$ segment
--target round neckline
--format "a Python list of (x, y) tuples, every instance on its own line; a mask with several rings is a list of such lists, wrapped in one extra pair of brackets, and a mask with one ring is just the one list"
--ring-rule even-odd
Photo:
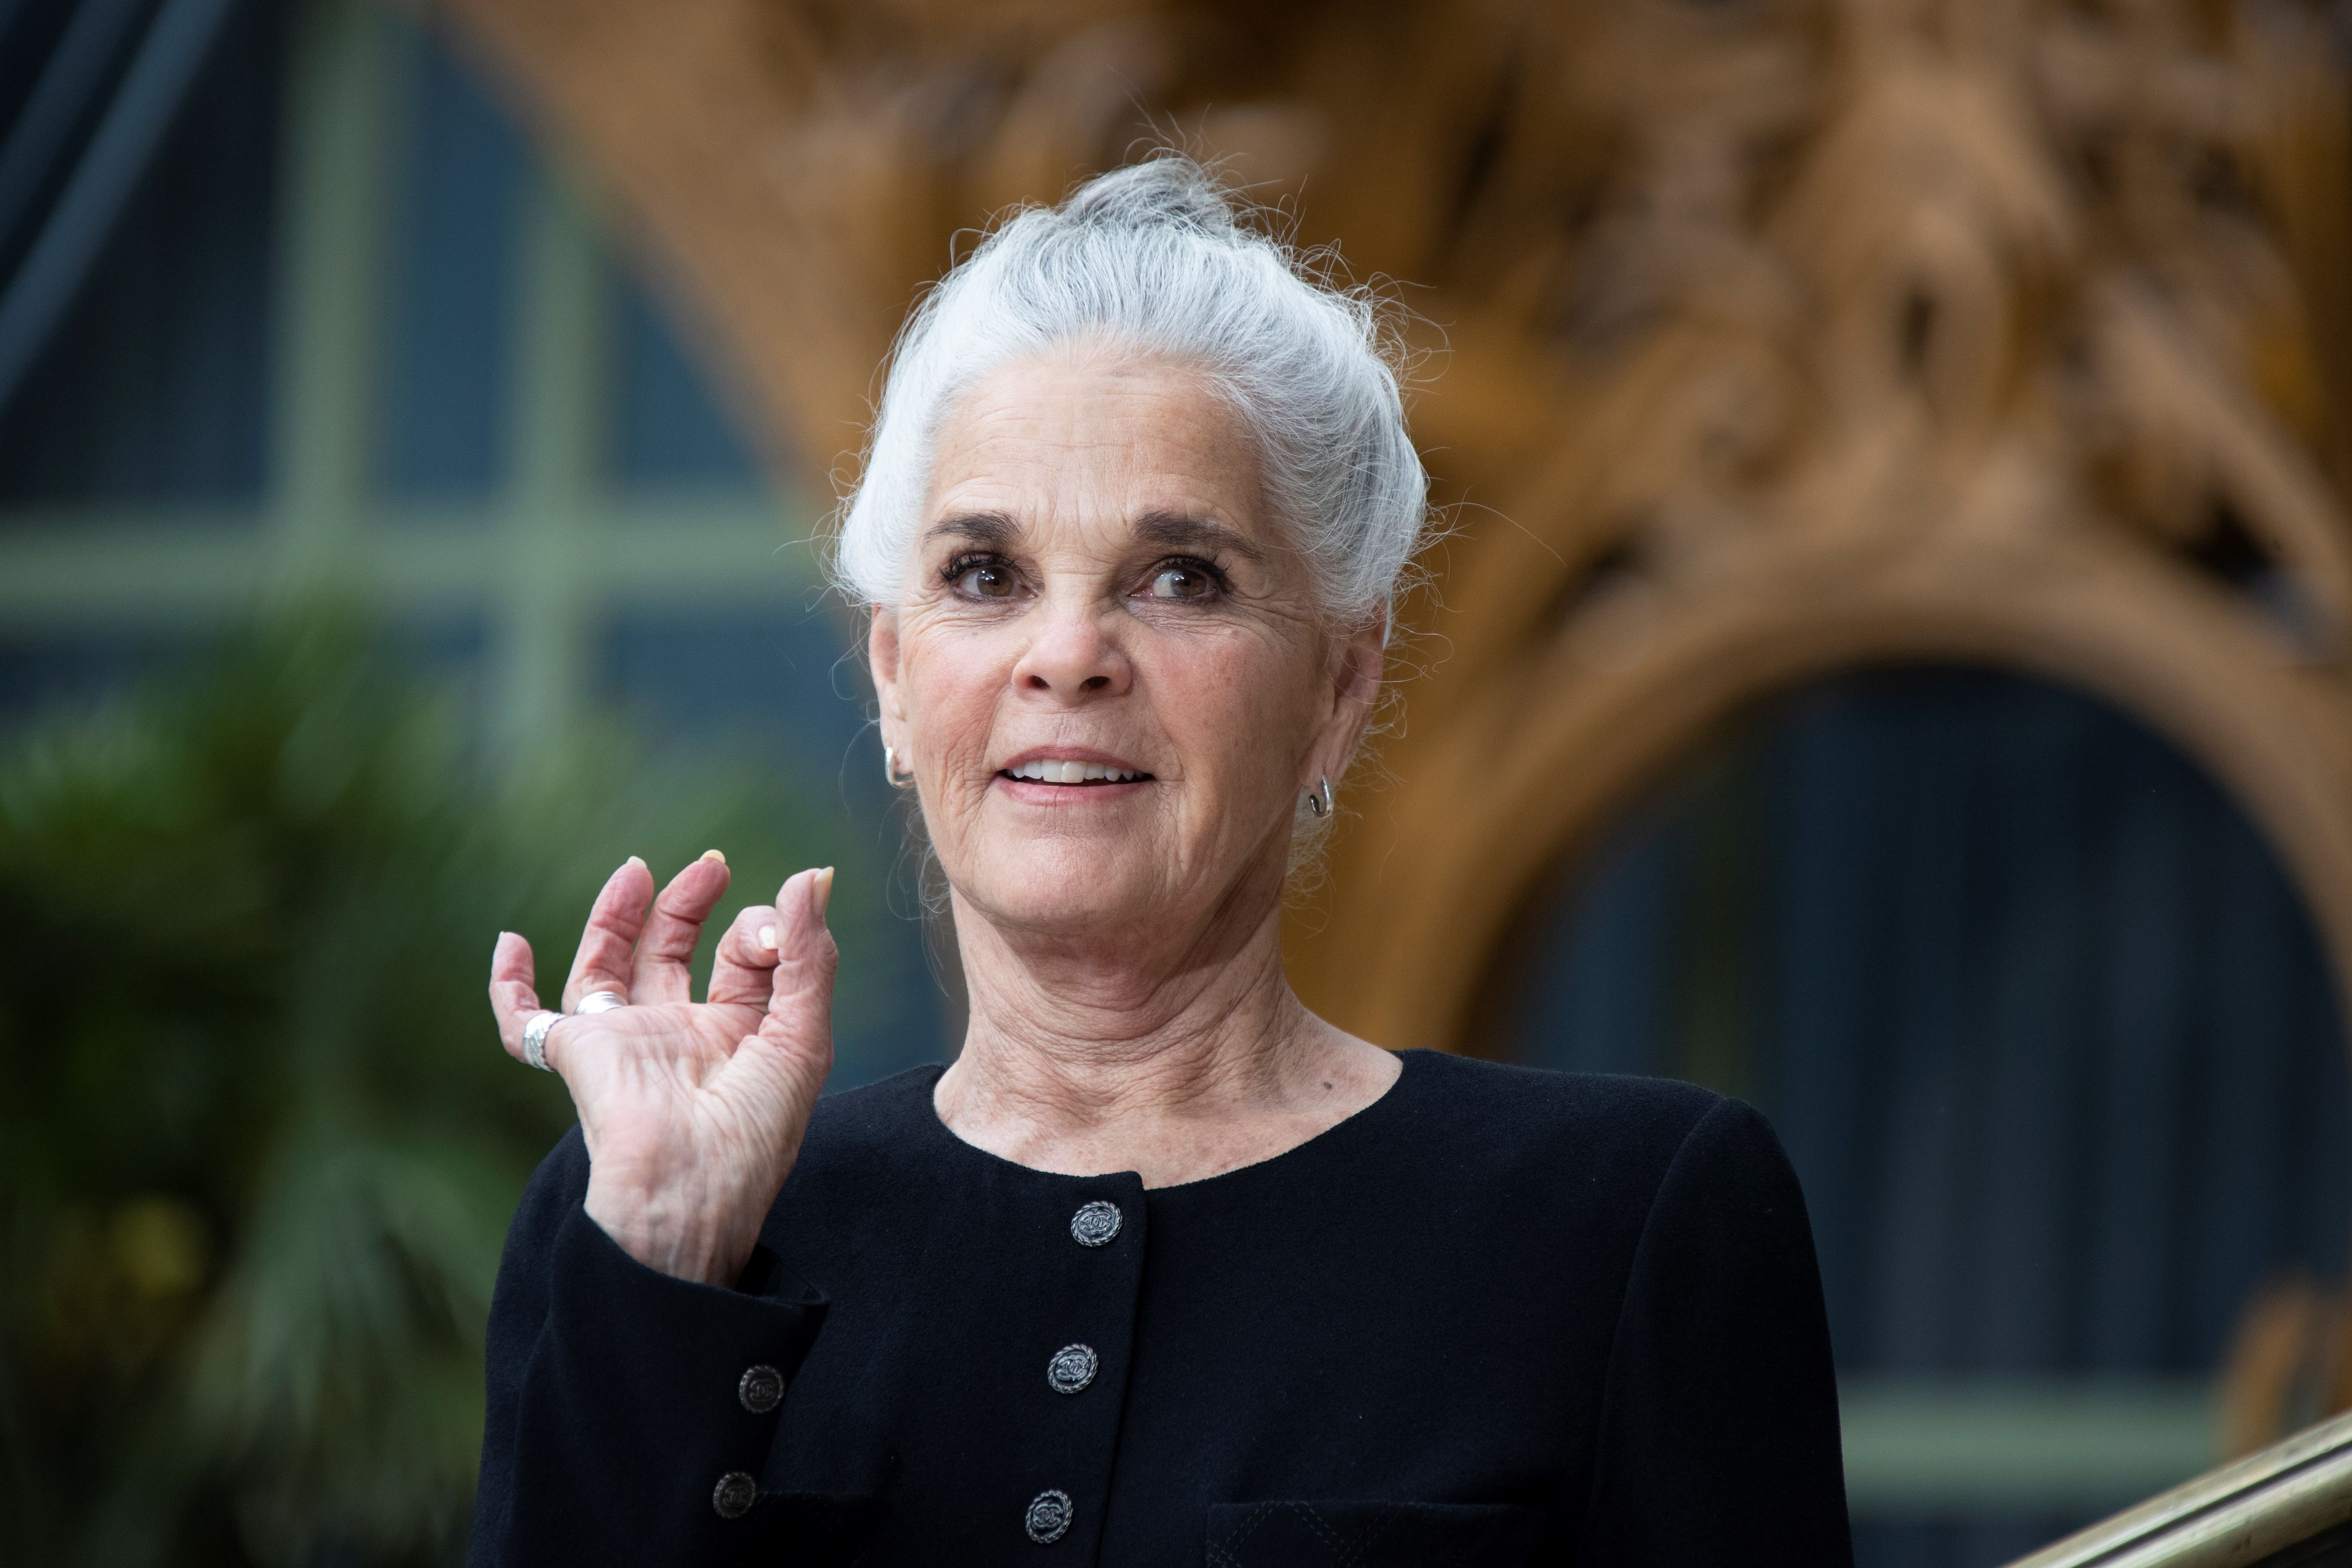
[(1199, 1193), (1218, 1184), (1260, 1173), (1331, 1145), (1340, 1135), (1369, 1122), (1395, 1103), (1408, 1079), (1418, 1072), (1418, 1058), (1430, 1053), (1419, 1050), (1391, 1051), (1401, 1066), (1397, 1076), (1377, 1098), (1322, 1131), (1265, 1158), (1186, 1182), (1154, 1187), (1143, 1187), (1139, 1173), (1127, 1170), (1083, 1175), (1045, 1170), (1021, 1163), (964, 1140), (939, 1116), (933, 1094), (947, 1068), (938, 1063), (922, 1071), (919, 1120), (940, 1140), (982, 1163), (1024, 1176), (1069, 1183), (1096, 1183), (1117, 1179), (1132, 1180), (1147, 1196)]

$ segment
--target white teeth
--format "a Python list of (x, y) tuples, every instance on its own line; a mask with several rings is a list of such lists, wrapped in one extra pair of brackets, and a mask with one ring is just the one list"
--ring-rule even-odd
[(1143, 776), (1139, 772), (1111, 767), (1099, 763), (1043, 759), (1030, 761), (1009, 772), (1017, 779), (1068, 784), (1097, 781), (1108, 782), (1131, 782)]

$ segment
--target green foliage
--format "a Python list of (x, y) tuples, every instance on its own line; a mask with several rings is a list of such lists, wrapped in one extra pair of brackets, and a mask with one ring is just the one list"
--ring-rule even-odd
[(614, 732), (524, 783), (491, 785), (451, 704), (388, 673), (358, 635), (319, 622), (238, 640), (206, 668), (110, 711), (41, 729), (0, 758), (0, 1558), (34, 1563), (426, 1563), (458, 1555), (480, 1436), (481, 1331), (505, 1226), (529, 1169), (572, 1119), (561, 1083), (517, 1066), (499, 1050), (483, 992), (492, 941), (501, 928), (532, 937), (544, 996), (559, 991), (588, 899), (611, 867), (634, 851), (664, 873), (713, 843), (730, 851), (740, 903), (764, 900), (791, 868), (843, 864), (836, 923), (849, 950), (880, 917), (877, 868), (858, 866), (823, 795), (787, 809), (775, 779), (743, 769), (692, 788), (643, 763), (585, 762), (643, 754)]

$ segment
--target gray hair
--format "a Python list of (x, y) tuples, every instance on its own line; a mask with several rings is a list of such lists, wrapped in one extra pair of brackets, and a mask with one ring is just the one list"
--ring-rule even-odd
[(1169, 153), (1089, 180), (1055, 208), (1025, 207), (997, 227), (921, 301), (898, 340), (862, 477), (844, 506), (834, 571), (842, 591), (868, 605), (895, 605), (929, 479), (933, 443), (949, 405), (1003, 363), (1094, 336), (1196, 365), (1255, 434), (1270, 500), (1311, 573), (1323, 612), (1349, 620), (1389, 608), (1427, 521), (1427, 478), (1406, 430), (1402, 392), (1405, 351), (1370, 289), (1332, 286), (1319, 262), (1251, 225), (1252, 211), (1193, 159)]

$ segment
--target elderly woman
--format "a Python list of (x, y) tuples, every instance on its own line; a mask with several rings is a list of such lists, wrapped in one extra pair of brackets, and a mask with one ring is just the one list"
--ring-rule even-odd
[(869, 649), (891, 782), (912, 788), (948, 886), (971, 1008), (956, 1061), (824, 1100), (835, 949), (824, 923), (831, 871), (803, 872), (720, 934), (706, 1001), (692, 1000), (687, 964), (729, 880), (716, 850), (662, 888), (632, 859), (596, 900), (558, 1013), (540, 1010), (527, 944), (500, 937), (490, 991), (509, 1050), (564, 1078), (580, 1119), (533, 1180), (513, 1225), (488, 1331), (488, 1412), (473, 1552), (477, 1564), (1097, 1563), (1119, 1565), (1840, 1563), (1849, 1558), (1828, 1337), (1801, 1196), (1769, 1130), (1750, 1109), (1673, 1082), (1554, 1075), (1368, 1044), (1312, 1016), (1286, 984), (1278, 940), (1285, 883), (1363, 736), (1381, 690), (1391, 594), (1422, 534), (1426, 488), (1374, 305), (1322, 285), (1191, 162), (1168, 156), (1093, 180), (1060, 207), (1012, 217), (934, 290), (904, 333), (838, 551), (842, 577), (871, 611)]

